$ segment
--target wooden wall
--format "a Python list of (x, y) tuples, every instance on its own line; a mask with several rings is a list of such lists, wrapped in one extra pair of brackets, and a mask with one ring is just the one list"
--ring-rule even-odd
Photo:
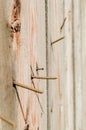
[[(24, 130), (26, 120), (29, 125), (29, 130), (85, 130), (86, 120), (85, 122), (86, 116), (85, 97), (86, 93), (85, 88), (86, 81), (85, 80), (86, 75), (85, 68), (86, 62), (85, 58), (86, 56), (85, 47), (86, 49), (85, 40), (86, 42), (85, 33), (86, 18), (85, 0), (79, 1), (81, 0), (23, 0), (10, 0), (4, 1), (0, 0), (0, 71), (1, 69), (0, 76), (0, 116), (2, 115), (16, 123), (16, 126), (13, 126), (0, 118), (0, 130), (20, 130), (20, 129)], [(42, 89), (44, 92), (43, 94), (39, 94), (22, 88), (17, 87), (21, 103), (23, 109), (24, 115), (22, 113), (21, 109), (16, 93), (15, 88), (13, 88), (13, 79), (19, 83), (29, 86), (29, 87)], [(31, 75), (33, 74), (37, 76), (57, 77), (57, 80), (45, 80), (31, 79)], [(21, 27), (20, 31), (14, 32), (10, 28), (15, 22), (15, 16), (18, 22)], [(37, 66), (44, 68), (44, 70), (36, 71)], [(53, 44), (52, 43), (62, 37), (65, 37), (62, 40)]]

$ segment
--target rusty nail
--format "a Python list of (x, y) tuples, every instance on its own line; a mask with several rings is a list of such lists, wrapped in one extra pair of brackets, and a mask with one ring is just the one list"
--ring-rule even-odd
[(15, 126), (15, 123), (10, 119), (9, 119), (6, 117), (2, 115), (0, 115), (0, 119), (1, 119), (13, 126)]
[(58, 78), (56, 77), (43, 77), (35, 76), (31, 76), (31, 79), (36, 79), (49, 80), (54, 80)]
[(60, 30), (62, 30), (64, 26), (66, 21), (66, 17), (65, 17), (62, 24), (60, 28)]
[(45, 69), (43, 68), (36, 68), (36, 71), (43, 70)]
[(26, 85), (24, 85), (15, 81), (13, 81), (13, 84), (18, 86), (19, 87), (30, 90), (34, 92), (42, 94), (43, 92), (44, 91), (34, 88), (32, 88)]
[(64, 39), (65, 37), (64, 36), (55, 41), (50, 44), (52, 45)]

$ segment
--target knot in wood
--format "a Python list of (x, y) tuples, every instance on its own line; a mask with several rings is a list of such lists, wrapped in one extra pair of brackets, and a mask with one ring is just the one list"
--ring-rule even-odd
[(21, 26), (20, 20), (15, 20), (11, 25), (11, 30), (13, 33), (20, 32)]

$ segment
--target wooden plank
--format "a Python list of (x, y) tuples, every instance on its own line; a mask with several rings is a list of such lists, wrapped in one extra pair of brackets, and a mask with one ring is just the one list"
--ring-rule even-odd
[(72, 0), (66, 1), (68, 0), (64, 0), (64, 6), (65, 16), (67, 19), (65, 25), (65, 56), (64, 54), (65, 62), (65, 80), (64, 78), (65, 84), (65, 97), (64, 95), (65, 101), (65, 129), (67, 130), (71, 129), (69, 130), (74, 130), (74, 82), (73, 77), (74, 79), (73, 74), (74, 73), (73, 70), (73, 45), (72, 41), (73, 39), (73, 34), (72, 36), (73, 32), (72, 26), (73, 8), (72, 10), (73, 5), (72, 4)]
[[(46, 76), (46, 42), (45, 27), (45, 0), (41, 0), (40, 3), (38, 0), (38, 13), (39, 11), (38, 15), (39, 13), (38, 18), (38, 35), (37, 50), (37, 60), (38, 66), (39, 68), (41, 67), (45, 69), (42, 71), (38, 71), (38, 74), (36, 75), (41, 76)], [(44, 91), (43, 95), (41, 96), (39, 96), (40, 102), (41, 104), (39, 105), (41, 105), (38, 111), (40, 110), (39, 119), (39, 129), (41, 130), (45, 130), (43, 129), (47, 130), (47, 93), (46, 88), (47, 90), (46, 81), (47, 80), (40, 80), (39, 83), (39, 87), (41, 87)]]
[[(21, 33), (14, 34), (13, 43), (13, 80), (20, 82), (18, 83), (27, 84), (29, 87), (30, 85), (34, 88), (41, 89), (42, 87), (44, 92), (45, 90), (45, 92), (42, 97), (30, 91), (24, 90), (25, 89), (21, 90), (19, 87), (18, 90), (19, 94), (24, 113), (25, 119), (26, 117), (27, 124), (29, 124), (29, 129), (33, 130), (36, 129), (47, 129), (47, 125), (46, 123), (47, 117), (46, 110), (47, 112), (46, 105), (46, 80), (40, 83), (38, 82), (40, 81), (35, 79), (31, 80), (31, 76), (34, 72), (35, 75), (37, 75), (36, 67), (37, 63), (39, 67), (43, 66), (45, 69), (43, 72), (40, 72), (40, 76), (42, 74), (46, 75), (46, 64), (45, 58), (46, 54), (45, 43), (45, 17), (44, 19), (45, 13), (45, 5), (44, 1), (37, 2), (39, 1), (35, 0), (29, 0), (31, 1), (24, 0), (26, 1), (21, 1), (21, 18), (20, 16), (21, 22)], [(17, 129), (24, 129), (25, 123), (21, 113), (21, 110), (19, 105), (17, 101), (17, 109), (18, 113), (17, 115), (17, 119), (19, 119), (17, 123)], [(44, 114), (43, 112), (44, 109)], [(45, 121), (45, 126), (44, 124)], [(34, 81), (34, 85), (33, 83)]]
[(48, 130), (55, 130), (53, 129), (57, 130), (61, 129), (61, 101), (60, 84), (59, 80), (60, 82), (59, 72), (60, 74), (59, 65), (59, 47), (58, 43), (57, 45), (52, 45), (51, 47), (51, 43), (52, 43), (61, 37), (59, 34), (60, 26), (58, 25), (60, 25), (58, 16), (59, 6), (59, 1), (57, 0), (49, 0), (48, 3), (47, 8), (48, 6), (48, 15), (47, 19), (48, 23), (47, 33), (48, 37), (47, 48), (47, 60), (48, 64), (47, 62), (48, 75), (57, 75), (55, 76), (59, 77), (56, 81), (49, 81), (47, 82), (48, 88), (48, 115), (47, 113), (48, 117)]
[[(11, 0), (4, 1), (0, 0), (0, 114), (4, 115), (15, 122), (16, 122), (15, 119), (15, 114), (16, 112), (15, 105), (16, 107), (15, 102), (15, 95), (14, 90), (12, 86), (12, 73), (11, 69), (12, 71), (11, 58), (11, 51), (10, 47), (11, 45), (10, 40), (10, 36), (9, 27), (7, 26), (9, 21), (10, 11), (11, 4)], [(0, 120), (0, 128), (3, 130), (3, 129), (10, 130), (14, 129), (13, 126), (11, 126), (3, 121)]]
[[(57, 73), (60, 78), (61, 79), (56, 82), (48, 82), (49, 87), (48, 92), (48, 129), (52, 129), (50, 130), (57, 129), (69, 129), (73, 130), (74, 128), (74, 94), (73, 96), (74, 91), (73, 72), (73, 59), (72, 55), (73, 51), (72, 44), (72, 0), (68, 1), (65, 0), (63, 5), (63, 1), (61, 1), (62, 3), (61, 3), (58, 1), (48, 1), (48, 41), (48, 45), (47, 49), (48, 53), (47, 55), (48, 63), (48, 73), (49, 75), (54, 73), (55, 74)], [(58, 36), (59, 38), (63, 33), (65, 37), (64, 41), (66, 42), (61, 42), (59, 45), (51, 47), (50, 48), (50, 43), (51, 43), (56, 40)], [(61, 32), (63, 30), (60, 30), (61, 24), (62, 23), (61, 21), (63, 18), (63, 14), (65, 19), (66, 17), (66, 22), (64, 27), (65, 31)], [(64, 13), (61, 14), (61, 6), (62, 7), (62, 12), (64, 8)], [(55, 88), (53, 90), (53, 86), (58, 86)], [(54, 112), (52, 112), (52, 108), (54, 109)], [(64, 43), (63, 47), (61, 44)], [(53, 102), (57, 100), (57, 102)], [(56, 110), (55, 112), (55, 108), (57, 108)], [(55, 107), (52, 107), (53, 105)], [(61, 20), (60, 18), (61, 15)], [(60, 84), (61, 82), (61, 86)], [(62, 55), (59, 55), (60, 54)], [(62, 57), (64, 58), (61, 58)], [(59, 59), (60, 57), (60, 60)], [(60, 62), (60, 65), (59, 63)], [(56, 123), (57, 122), (59, 123)]]
[(86, 62), (86, 50), (85, 52), (86, 48), (86, 38), (85, 33), (86, 35), (86, 28), (85, 30), (86, 26), (86, 10), (85, 6), (86, 2), (85, 0), (83, 0), (80, 2), (81, 6), (81, 38), (82, 50), (81, 54), (82, 52), (82, 129), (85, 130), (86, 128), (86, 107), (85, 103), (86, 99), (86, 68), (85, 70)]
[[(59, 48), (59, 63), (60, 69), (59, 67), (60, 79), (59, 83), (60, 81), (60, 86), (61, 100), (61, 115), (60, 119), (61, 117), (60, 129), (63, 130), (65, 129), (65, 97), (64, 99), (65, 95), (65, 56), (64, 58), (65, 54), (65, 38), (64, 39), (63, 41), (60, 41)], [(59, 27), (59, 34), (60, 36), (64, 36), (65, 37), (65, 26), (67, 18), (66, 19), (64, 8), (64, 4), (65, 4), (64, 0), (60, 0), (62, 1), (58, 1), (58, 13), (57, 11), (58, 15)]]
[(81, 47), (82, 49), (81, 36), (81, 13), (80, 4), (81, 4), (80, 0), (75, 0), (77, 1), (73, 1), (74, 9), (73, 7), (74, 12), (73, 10), (74, 14), (72, 15), (74, 15), (73, 19), (74, 23), (73, 22), (74, 26), (73, 34), (74, 36), (74, 41), (73, 39), (74, 43), (74, 68), (75, 82), (75, 86), (74, 84), (75, 88), (75, 118), (74, 120), (75, 124), (75, 128), (76, 130), (80, 129), (84, 129), (82, 127), (82, 56), (81, 58), (82, 54), (82, 50)]

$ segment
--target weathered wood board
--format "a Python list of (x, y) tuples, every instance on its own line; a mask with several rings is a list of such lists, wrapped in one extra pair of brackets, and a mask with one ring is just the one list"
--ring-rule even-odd
[[(0, 130), (24, 130), (25, 124), (25, 120), (29, 126), (28, 130), (85, 130), (86, 126), (86, 109), (85, 105), (86, 91), (85, 84), (86, 74), (85, 70), (86, 62), (86, 47), (85, 43), (86, 39), (85, 37), (86, 31), (85, 32), (86, 20), (86, 11), (85, 7), (86, 3), (85, 0), (80, 1), (80, 0), (25, 0), (5, 0), (7, 1), (0, 0), (0, 114), (13, 121), (17, 125), (14, 127), (5, 121), (0, 118)], [(23, 116), (16, 93), (15, 88), (13, 88), (13, 80), (33, 88), (41, 89), (45, 92), (42, 94), (38, 94), (26, 89), (20, 88), (17, 86), (24, 114)], [(48, 80), (30, 79), (33, 74), (36, 76), (44, 76), (57, 77), (57, 80)], [(64, 37), (64, 39), (51, 45), (51, 43), (57, 40), (62, 37)], [(44, 70), (36, 71), (37, 67), (44, 68)]]
[[(46, 129), (47, 125), (47, 113), (46, 115), (47, 110), (46, 89), (46, 81), (40, 81), (36, 79), (31, 80), (31, 77), (34, 72), (34, 75), (38, 76), (38, 72), (40, 76), (46, 76), (46, 51), (45, 32), (45, 5), (44, 1), (42, 1), (38, 2), (37, 0), (33, 0), (29, 1), (25, 0), (26, 1), (21, 1), (21, 11), (20, 16), (21, 28), (20, 35), (16, 34), (14, 37), (12, 45), (13, 43), (13, 77), (17, 82), (31, 86), (32, 88), (36, 87), (35, 88), (43, 89), (44, 93), (45, 94), (39, 95), (33, 92), (25, 90), (20, 88), (18, 89), (24, 112), (26, 120), (29, 125), (29, 129), (31, 130), (38, 129)], [(24, 129), (24, 126), (25, 124), (21, 114), (20, 115), (21, 112), (19, 104), (18, 105), (18, 125), (17, 123), (18, 127), (17, 129)], [(37, 65), (39, 67), (43, 67), (44, 69), (44, 71), (37, 72), (36, 69)], [(16, 39), (18, 39), (19, 37), (18, 44)], [(44, 124), (45, 121), (45, 126)]]
[(81, 0), (83, 1), (80, 1), (81, 9), (81, 46), (82, 54), (81, 52), (82, 56), (81, 54), (82, 58), (82, 62), (81, 60), (82, 66), (82, 81), (81, 79), (82, 84), (81, 88), (82, 100), (81, 99), (82, 103), (81, 101), (82, 105), (82, 109), (81, 118), (80, 116), (81, 119), (81, 123), (83, 123), (79, 125), (81, 125), (80, 128), (81, 126), (83, 130), (85, 130), (86, 128), (86, 104), (85, 106), (86, 98), (86, 68), (85, 70), (86, 64), (86, 35), (85, 37), (86, 33), (86, 10), (85, 6), (86, 2), (85, 0)]
[[(11, 56), (10, 44), (11, 45), (10, 39), (9, 36), (10, 38), (9, 30), (7, 25), (8, 23), (8, 19), (10, 11), (10, 9), (8, 8), (11, 2), (10, 0), (4, 1), (0, 0), (0, 115), (2, 115), (8, 118), (9, 119), (10, 119), (16, 123), (16, 106), (15, 99), (16, 101), (14, 90), (12, 86), (12, 71)], [(14, 129), (14, 127), (1, 119), (0, 120), (0, 130), (5, 130), (3, 129), (10, 130)]]

